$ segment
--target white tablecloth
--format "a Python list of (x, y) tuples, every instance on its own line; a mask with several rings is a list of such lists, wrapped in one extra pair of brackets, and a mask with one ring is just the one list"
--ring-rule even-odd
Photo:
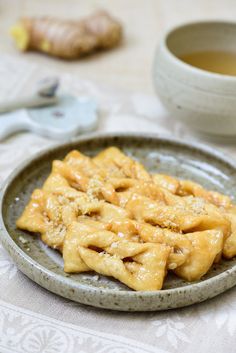
[[(4, 249), (0, 245), (0, 353), (139, 353), (143, 352), (168, 353), (197, 353), (201, 352), (216, 353), (236, 353), (236, 288), (212, 300), (193, 306), (178, 310), (152, 313), (126, 313), (102, 310), (77, 304), (57, 296), (40, 287), (20, 273)], [(187, 129), (176, 123), (170, 123), (168, 115), (162, 107), (157, 98), (139, 93), (127, 94), (123, 92), (66, 75), (61, 75), (61, 81), (63, 89), (77, 94), (87, 94), (95, 98), (99, 104), (100, 118), (98, 131), (130, 131), (155, 132), (193, 140), (194, 138)], [(31, 90), (33, 82), (49, 73), (46, 69), (5, 56), (0, 59), (0, 100)], [(55, 142), (29, 133), (24, 133), (13, 137), (0, 144), (0, 181), (2, 182), (18, 163), (27, 157)], [(228, 146), (221, 147), (236, 157), (236, 148)]]

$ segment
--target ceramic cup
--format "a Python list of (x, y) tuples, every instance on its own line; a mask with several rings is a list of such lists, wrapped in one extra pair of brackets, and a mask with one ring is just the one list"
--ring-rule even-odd
[(195, 67), (185, 63), (178, 58), (183, 55), (201, 51), (219, 51), (236, 52), (236, 23), (223, 22), (217, 21), (201, 22), (191, 23), (179, 26), (167, 32), (163, 37), (156, 52), (153, 68), (153, 74), (155, 89), (163, 103), (170, 112), (172, 117), (181, 121), (197, 131), (210, 136), (229, 138), (236, 136), (236, 76), (231, 76), (209, 72)]

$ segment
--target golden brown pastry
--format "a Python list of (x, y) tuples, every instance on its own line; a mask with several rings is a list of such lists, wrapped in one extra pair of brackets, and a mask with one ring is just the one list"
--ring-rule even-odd
[(79, 273), (87, 271), (95, 271), (100, 274), (113, 277), (135, 290), (156, 290), (162, 288), (167, 271), (174, 271), (176, 275), (188, 281), (198, 280), (208, 272), (214, 262), (220, 261), (222, 255), (228, 259), (236, 255), (236, 208), (227, 196), (207, 190), (198, 184), (190, 181), (184, 181), (160, 174), (150, 175), (139, 162), (133, 160), (114, 147), (110, 147), (93, 158), (88, 157), (77, 151), (70, 152), (63, 161), (53, 161), (51, 172), (41, 189), (35, 189), (22, 215), (16, 223), (19, 228), (41, 234), (42, 241), (61, 252), (64, 260), (64, 271), (71, 273)]
[[(166, 274), (166, 269), (167, 261), (170, 249), (165, 245), (161, 244), (143, 243), (132, 242), (121, 238), (113, 232), (101, 230), (96, 231), (93, 227), (81, 225), (80, 223), (74, 221), (68, 231), (68, 237), (76, 239), (80, 257), (88, 268), (95, 271), (100, 274), (114, 277), (131, 288), (138, 290), (156, 290), (162, 288), (164, 278)], [(84, 266), (78, 263), (76, 268), (76, 272), (84, 271)]]

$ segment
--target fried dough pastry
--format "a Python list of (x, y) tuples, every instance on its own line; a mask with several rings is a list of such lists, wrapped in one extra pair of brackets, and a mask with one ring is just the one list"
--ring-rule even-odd
[(62, 208), (58, 199), (52, 194), (48, 193), (43, 190), (36, 189), (32, 194), (31, 199), (29, 203), (26, 207), (23, 213), (16, 223), (18, 228), (27, 230), (27, 231), (41, 234), (41, 239), (49, 246), (55, 249), (61, 250), (63, 245), (64, 238), (66, 230), (66, 224), (71, 221), (67, 214), (69, 214), (71, 218), (72, 214), (73, 214), (71, 205), (69, 204)]
[(190, 233), (186, 235), (190, 241), (192, 245), (190, 255), (184, 264), (176, 268), (174, 271), (177, 275), (184, 279), (188, 281), (192, 281), (199, 280), (202, 276), (206, 274), (217, 256), (221, 252), (223, 245), (223, 233), (219, 230), (212, 229), (200, 232), (196, 232)]
[[(83, 272), (87, 268), (95, 271), (100, 274), (114, 277), (131, 288), (138, 290), (156, 290), (162, 288), (164, 278), (166, 274), (166, 265), (170, 249), (166, 246), (162, 244), (143, 243), (143, 244), (122, 239), (114, 233), (109, 231), (99, 230), (90, 226), (86, 226), (78, 222), (74, 222), (68, 230), (67, 237), (74, 240), (78, 246), (78, 250), (81, 262), (77, 262), (74, 272)], [(65, 272), (68, 268), (70, 273), (74, 270), (67, 267), (67, 256), (64, 257), (65, 263)]]
[(201, 207), (196, 208), (196, 204), (192, 209), (190, 203), (180, 204), (174, 204), (174, 206), (163, 204), (153, 201), (146, 197), (135, 194), (129, 199), (125, 207), (125, 208), (130, 211), (132, 215), (135, 219), (149, 223), (153, 225), (157, 225), (163, 228), (167, 228), (181, 232), (187, 232), (199, 230), (204, 230), (216, 228), (217, 229), (221, 229), (226, 237), (228, 236), (230, 229), (230, 224), (225, 217), (215, 210), (210, 209), (212, 205), (205, 205), (205, 207)]
[(130, 158), (121, 152), (117, 147), (111, 147), (101, 152), (95, 157), (93, 158), (93, 162), (102, 168), (106, 170), (107, 175), (110, 177), (114, 176), (121, 177), (129, 177), (135, 179), (146, 180), (150, 180), (152, 179), (149, 173), (147, 172), (142, 164)]
[(168, 270), (188, 281), (197, 281), (208, 272), (214, 262), (220, 261), (222, 255), (228, 259), (236, 255), (236, 209), (229, 197), (216, 192), (206, 190), (196, 182), (178, 180), (173, 177), (160, 174), (149, 174), (141, 163), (130, 158), (115, 147), (110, 147), (91, 159), (78, 151), (70, 151), (63, 161), (55, 160), (52, 164), (52, 170), (41, 189), (36, 189), (32, 194), (31, 199), (17, 222), (17, 228), (41, 234), (41, 239), (49, 246), (60, 251), (64, 260), (64, 271), (70, 273), (79, 273), (87, 271), (95, 271), (102, 275), (111, 276), (135, 290), (156, 290), (162, 288), (165, 276)]

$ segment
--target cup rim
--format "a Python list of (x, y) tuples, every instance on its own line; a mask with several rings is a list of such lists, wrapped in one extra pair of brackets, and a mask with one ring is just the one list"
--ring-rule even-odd
[(194, 74), (200, 75), (207, 78), (213, 78), (217, 80), (225, 81), (236, 82), (236, 76), (218, 73), (209, 71), (196, 67), (185, 62), (175, 55), (169, 48), (167, 44), (167, 41), (170, 36), (171, 35), (181, 29), (192, 26), (203, 25), (209, 24), (212, 25), (232, 25), (236, 27), (236, 22), (224, 20), (219, 20), (203, 20), (184, 22), (184, 23), (173, 26), (167, 30), (165, 32), (160, 43), (160, 44), (168, 57), (171, 61), (176, 63), (184, 69), (189, 71)]

